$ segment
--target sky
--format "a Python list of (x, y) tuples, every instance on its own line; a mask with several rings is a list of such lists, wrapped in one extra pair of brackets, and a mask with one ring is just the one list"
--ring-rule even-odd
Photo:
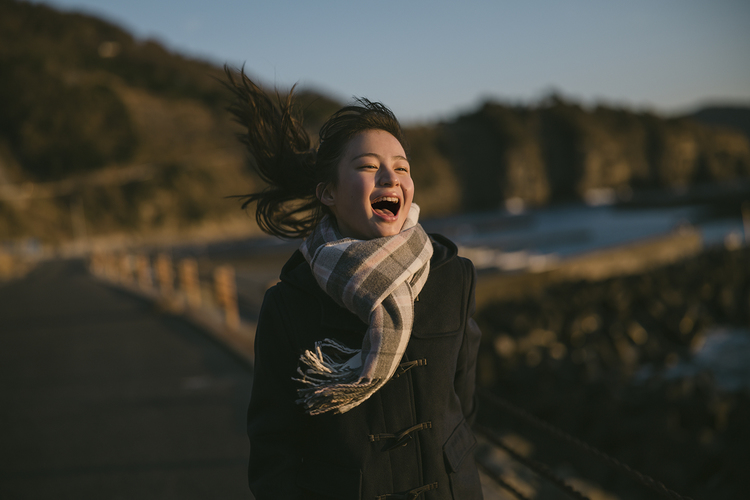
[(384, 102), (407, 124), (449, 119), (490, 99), (511, 104), (533, 104), (553, 92), (584, 105), (604, 104), (675, 115), (707, 104), (736, 103), (750, 106), (750, 1), (742, 0), (500, 0), (427, 1), (393, 0), (372, 1), (336, 0), (34, 0), (67, 11), (85, 12), (115, 23), (142, 39), (155, 39), (174, 51), (218, 64), (245, 65), (246, 71), (261, 83), (285, 89), (292, 84), (312, 88), (346, 103), (354, 95)]

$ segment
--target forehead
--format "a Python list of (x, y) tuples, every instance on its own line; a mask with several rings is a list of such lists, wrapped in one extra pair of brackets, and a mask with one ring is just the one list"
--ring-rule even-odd
[(354, 136), (350, 141), (347, 147), (344, 155), (346, 160), (352, 161), (364, 156), (375, 156), (381, 159), (398, 159), (407, 160), (406, 154), (402, 145), (392, 134), (383, 130), (374, 129), (361, 132)]

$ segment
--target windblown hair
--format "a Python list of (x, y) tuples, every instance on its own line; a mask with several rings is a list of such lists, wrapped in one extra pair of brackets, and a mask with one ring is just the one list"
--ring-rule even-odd
[(359, 97), (353, 105), (344, 107), (332, 115), (322, 127), (319, 134), (319, 146), (315, 149), (294, 108), (293, 88), (285, 98), (277, 93), (273, 100), (246, 76), (243, 70), (236, 71), (225, 66), (227, 80), (226, 85), (233, 94), (233, 100), (228, 109), (238, 123), (247, 130), (237, 136), (246, 147), (253, 161), (253, 167), (267, 186), (260, 191), (240, 196), (243, 200), (242, 209), (256, 202), (256, 219), (259, 226), (266, 233), (284, 238), (299, 238), (307, 236), (329, 210), (316, 196), (318, 183), (336, 185), (338, 164), (349, 142), (355, 135), (368, 130), (383, 130), (394, 136), (407, 151), (407, 144), (399, 122), (390, 110), (382, 104)]

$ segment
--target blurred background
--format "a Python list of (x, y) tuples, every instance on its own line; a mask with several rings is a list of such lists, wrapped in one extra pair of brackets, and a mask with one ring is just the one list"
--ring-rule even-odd
[[(312, 138), (329, 115), (356, 95), (386, 103), (405, 124), (424, 228), (450, 236), (478, 268), (477, 317), (484, 334), (478, 373), (480, 386), (693, 498), (747, 498), (750, 461), (750, 281), (750, 5), (745, 2), (467, 2), (304, 2), (59, 0), (40, 2), (0, 0), (0, 409), (1, 491), (6, 498), (217, 498), (248, 498), (243, 469), (247, 452), (243, 415), (249, 396), (253, 324), (265, 291), (298, 244), (265, 237), (234, 197), (262, 187), (235, 135), (240, 131), (228, 115), (223, 64), (240, 67), (266, 90), (285, 92), (296, 83), (297, 107)], [(592, 499), (660, 498), (501, 409), (485, 403), (480, 420), (525, 456), (542, 460)], [(476, 457), (485, 467), (486, 498), (519, 498), (490, 480), (497, 473), (528, 498), (560, 498), (560, 493), (483, 440)]]

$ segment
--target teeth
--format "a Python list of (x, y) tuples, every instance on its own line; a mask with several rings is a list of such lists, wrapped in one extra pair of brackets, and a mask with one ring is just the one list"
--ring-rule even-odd
[(399, 199), (396, 197), (384, 196), (376, 199), (371, 203), (374, 203), (382, 201), (383, 201), (395, 203), (399, 203)]

